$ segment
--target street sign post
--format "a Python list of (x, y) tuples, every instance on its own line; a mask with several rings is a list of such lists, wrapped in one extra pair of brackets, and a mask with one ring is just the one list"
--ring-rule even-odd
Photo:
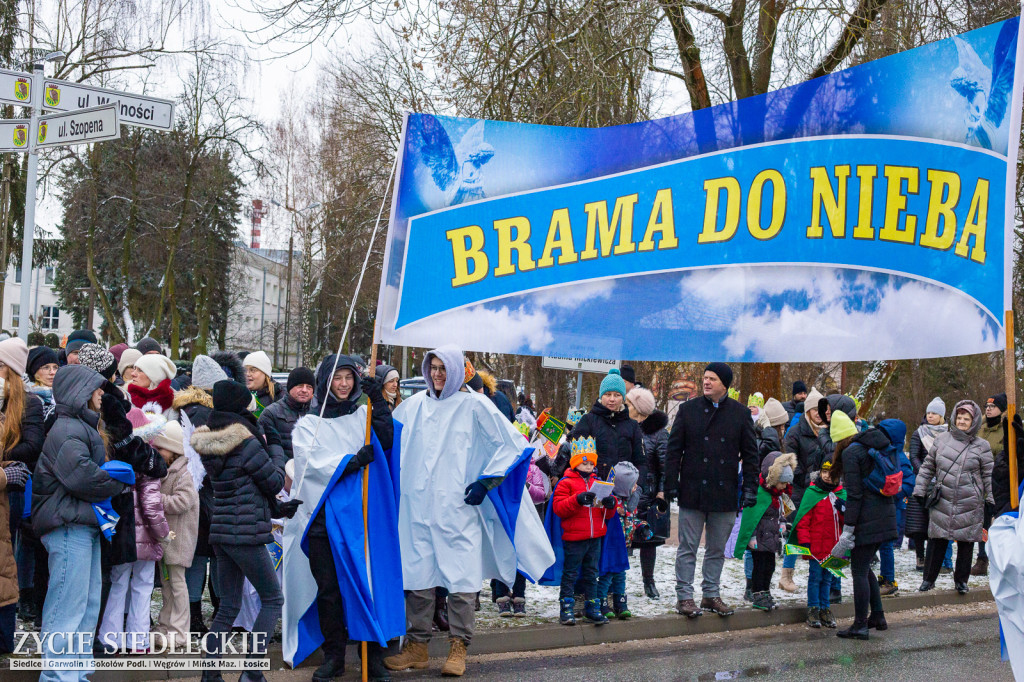
[[(33, 258), (36, 192), (38, 169), (38, 150), (61, 146), (93, 143), (120, 138), (120, 124), (137, 126), (166, 131), (173, 128), (174, 105), (172, 101), (43, 77), (44, 65), (40, 62), (33, 64), (31, 73), (0, 69), (0, 103), (29, 107), (31, 119), (0, 120), (0, 152), (28, 152), (22, 260), (26, 273), (30, 271)], [(19, 337), (28, 340), (32, 279), (26, 275), (21, 286)], [(59, 113), (41, 115), (43, 109)]]
[(102, 106), (70, 111), (65, 113), (52, 114), (39, 117), (36, 148), (41, 149), (62, 146), (97, 142), (120, 138), (119, 106), (116, 102)]
[(117, 103), (121, 124), (150, 128), (167, 131), (173, 129), (174, 101), (128, 93), (55, 79), (46, 79), (43, 86), (44, 90), (42, 107), (46, 110), (64, 112)]

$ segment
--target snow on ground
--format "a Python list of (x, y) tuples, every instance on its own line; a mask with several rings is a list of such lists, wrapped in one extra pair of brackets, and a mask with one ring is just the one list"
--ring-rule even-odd
[[(628, 606), (634, 617), (648, 617), (675, 613), (675, 546), (664, 545), (658, 548), (655, 570), (656, 583), (661, 596), (660, 600), (652, 601), (645, 596), (639, 563), (639, 551), (635, 552), (630, 561), (631, 566), (627, 574), (627, 588)], [(497, 608), (490, 598), (490, 585), (485, 583), (481, 596), (482, 609), (477, 614), (477, 627), (483, 629), (524, 626), (533, 624), (557, 622), (559, 610), (558, 601), (558, 588), (528, 584), (526, 590), (526, 618), (502, 618), (497, 615)], [(727, 558), (722, 574), (721, 585), (722, 599), (735, 608), (752, 608), (743, 598), (745, 583), (743, 560)], [(906, 548), (906, 540), (903, 549), (897, 549), (895, 554), (896, 578), (901, 594), (915, 593), (922, 580), (922, 574), (916, 571), (916, 553)], [(798, 560), (794, 580), (799, 589), (793, 594), (777, 588), (783, 560), (778, 559), (772, 585), (772, 595), (781, 605), (792, 606), (805, 605), (808, 573), (806, 561)], [(704, 552), (703, 546), (698, 553), (696, 574), (694, 578), (695, 600), (699, 603), (700, 597), (701, 568)], [(954, 590), (952, 574), (941, 574), (935, 584), (938, 590)], [(972, 588), (988, 587), (988, 576), (971, 576), (969, 584)], [(842, 585), (844, 600), (852, 599), (852, 583), (848, 578)], [(877, 575), (878, 565), (873, 568)], [(848, 568), (844, 573), (850, 575)]]

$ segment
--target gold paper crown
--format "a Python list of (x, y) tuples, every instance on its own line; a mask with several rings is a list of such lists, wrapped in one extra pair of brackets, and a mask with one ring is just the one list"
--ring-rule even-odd
[(571, 445), (571, 457), (574, 458), (578, 456), (596, 455), (596, 442), (594, 437), (581, 438), (583, 437), (572, 440)]
[(579, 422), (584, 413), (584, 411), (578, 408), (573, 408), (569, 410), (566, 421), (567, 424), (573, 426)]

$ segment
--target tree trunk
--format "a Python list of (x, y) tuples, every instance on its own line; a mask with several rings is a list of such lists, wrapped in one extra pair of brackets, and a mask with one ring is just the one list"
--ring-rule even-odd
[(200, 287), (196, 311), (198, 323), (198, 332), (192, 349), (191, 358), (195, 358), (199, 354), (207, 354), (208, 340), (210, 329), (209, 298), (209, 288), (205, 282), (199, 285)]
[(898, 360), (880, 360), (873, 363), (871, 368), (857, 392), (855, 397), (861, 401), (859, 415), (863, 416), (871, 414), (898, 366)]
[(761, 392), (765, 399), (783, 395), (781, 381), (781, 363), (755, 363), (744, 367), (744, 395), (748, 396), (756, 392)]
[[(98, 197), (94, 195), (91, 205), (87, 243), (86, 271), (90, 284), (100, 301), (107, 322), (112, 344), (115, 345), (124, 342), (124, 336), (109, 300), (96, 274), (94, 264), (94, 241), (98, 220), (98, 207), (97, 203)], [(31, 272), (31, 263), (26, 271), (23, 263), (23, 272)], [(94, 189), (97, 185), (94, 176), (93, 183)], [(93, 164), (93, 172), (95, 172), (95, 164)], [(23, 316), (26, 311), (22, 311)]]
[(691, 109), (695, 110), (711, 107), (710, 97), (701, 61), (700, 50), (697, 46), (695, 36), (686, 16), (681, 2), (669, 0), (661, 0), (660, 4), (672, 28), (680, 58), (683, 66), (684, 80), (690, 97)]

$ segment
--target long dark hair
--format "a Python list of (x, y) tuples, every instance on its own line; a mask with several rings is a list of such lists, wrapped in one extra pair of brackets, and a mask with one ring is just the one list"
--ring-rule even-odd
[(834, 483), (841, 480), (843, 475), (842, 455), (845, 450), (852, 442), (855, 436), (848, 436), (835, 444), (835, 450), (832, 459), (832, 466), (830, 470), (830, 477)]

